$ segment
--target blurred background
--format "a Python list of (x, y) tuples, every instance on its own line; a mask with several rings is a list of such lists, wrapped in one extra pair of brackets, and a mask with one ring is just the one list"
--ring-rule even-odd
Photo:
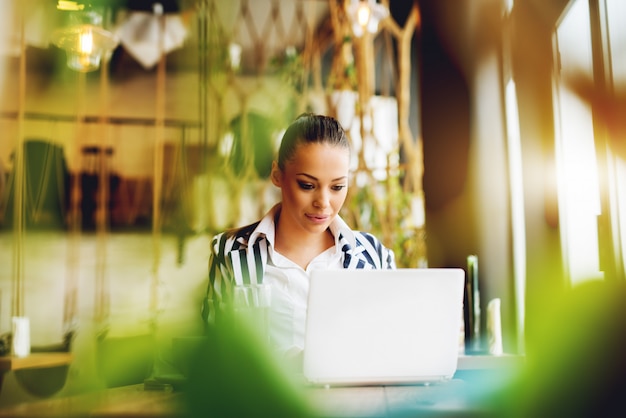
[[(72, 362), (53, 371), (55, 384), (40, 393), (11, 372), (4, 373), (0, 406), (42, 395), (59, 396), (92, 385), (115, 386), (143, 380), (154, 368), (177, 369), (173, 344), (202, 333), (200, 306), (205, 291), (209, 243), (213, 233), (256, 220), (279, 199), (267, 176), (283, 130), (300, 112), (311, 111), (336, 116), (347, 130), (354, 149), (350, 193), (342, 215), (355, 228), (373, 232), (395, 251), (399, 267), (465, 267), (470, 254), (480, 260), (477, 281), (483, 313), (489, 300), (501, 299), (504, 352), (524, 354), (543, 313), (567, 289), (589, 280), (623, 281), (626, 190), (619, 106), (626, 74), (624, 6), (620, 0), (250, 0), (110, 1), (0, 0), (0, 333), (11, 333), (11, 316), (29, 317), (33, 349), (71, 351)], [(126, 377), (115, 374), (133, 364)]]

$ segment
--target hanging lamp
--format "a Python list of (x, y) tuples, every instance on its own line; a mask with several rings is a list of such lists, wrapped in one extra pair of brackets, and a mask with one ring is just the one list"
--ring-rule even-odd
[(79, 9), (70, 11), (70, 26), (58, 29), (52, 34), (52, 43), (58, 47), (66, 51), (67, 57), (67, 66), (71, 69), (80, 72), (91, 72), (99, 69), (102, 58), (113, 51), (119, 43), (119, 37), (115, 34), (103, 28), (103, 15), (94, 9), (88, 10)]
[(389, 16), (389, 10), (385, 5), (376, 3), (376, 0), (352, 0), (348, 3), (346, 3), (346, 11), (352, 23), (352, 30), (355, 36), (360, 37), (366, 32), (373, 33), (377, 33), (379, 22)]

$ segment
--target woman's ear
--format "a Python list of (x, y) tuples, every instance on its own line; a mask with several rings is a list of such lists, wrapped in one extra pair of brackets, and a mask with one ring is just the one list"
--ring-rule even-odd
[(272, 167), (270, 176), (273, 184), (278, 187), (281, 187), (282, 172), (278, 165), (275, 159), (272, 163)]

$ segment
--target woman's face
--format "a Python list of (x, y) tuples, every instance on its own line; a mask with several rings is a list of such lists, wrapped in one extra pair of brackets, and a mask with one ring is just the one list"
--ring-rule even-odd
[(290, 233), (299, 234), (304, 232), (311, 233), (322, 233), (326, 230), (341, 208), (346, 198), (347, 192), (350, 157), (348, 149), (338, 146), (324, 143), (299, 144), (293, 158), (285, 163), (284, 171), (280, 169), (275, 161), (272, 168), (272, 181), (276, 186), (281, 188), (282, 200), (282, 206), (280, 222), (281, 227)]

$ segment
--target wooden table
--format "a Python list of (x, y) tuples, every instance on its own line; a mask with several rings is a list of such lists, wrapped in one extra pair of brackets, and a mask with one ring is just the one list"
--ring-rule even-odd
[[(466, 417), (485, 417), (485, 413), (473, 403), (464, 381), (453, 380), (445, 383), (427, 386), (383, 386), (361, 387), (305, 388), (305, 398), (311, 407), (313, 418), (374, 418), (424, 416), (438, 415)], [(144, 390), (143, 385), (134, 385), (72, 396), (48, 399), (15, 405), (0, 410), (0, 418), (80, 418), (84, 417), (113, 418), (170, 418), (185, 417), (185, 398), (182, 392)]]
[[(451, 417), (487, 417), (490, 411), (484, 409), (481, 396), (487, 393), (484, 378), (490, 376), (483, 373), (491, 368), (503, 371), (512, 370), (520, 361), (521, 357), (476, 358), (459, 361), (460, 371), (481, 371), (477, 380), (472, 380), (471, 375), (465, 374), (467, 379), (456, 378), (446, 382), (428, 385), (350, 387), (303, 387), (303, 395), (315, 418), (369, 418), (442, 416)], [(44, 399), (0, 409), (0, 418), (13, 417), (17, 418), (52, 417), (74, 418), (87, 417), (169, 418), (185, 417), (185, 394), (166, 386), (164, 390), (144, 390), (144, 384), (102, 390), (73, 396)], [(246, 402), (244, 393), (241, 401)]]

